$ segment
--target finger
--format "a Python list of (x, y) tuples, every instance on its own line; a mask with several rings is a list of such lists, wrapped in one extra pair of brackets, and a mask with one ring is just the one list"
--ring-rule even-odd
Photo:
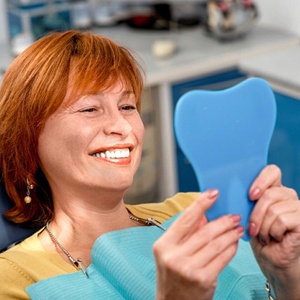
[(223, 256), (224, 251), (233, 244), (236, 245), (238, 241), (239, 238), (243, 235), (244, 231), (243, 226), (239, 226), (219, 236), (212, 240), (197, 252), (194, 254), (194, 258), (195, 262), (194, 265), (202, 268), (208, 266), (212, 260), (216, 259), (219, 256)]
[(273, 165), (268, 165), (262, 170), (258, 176), (254, 181), (251, 186), (249, 190), (249, 196), (251, 200), (256, 200), (261, 197), (261, 196), (269, 187), (276, 186), (280, 187), (281, 185), (281, 172), (279, 168), (277, 166)]
[(287, 232), (292, 232), (296, 231), (300, 232), (299, 217), (300, 212), (299, 205), (300, 204), (292, 202), (294, 203), (293, 204), (291, 208), (293, 210), (290, 212), (286, 212), (278, 215), (274, 221), (271, 225), (269, 231), (269, 235), (274, 239), (279, 242), (281, 242)]
[(236, 253), (238, 248), (238, 243), (234, 243), (236, 244), (232, 244), (224, 250), (223, 249), (222, 255), (220, 255), (216, 257), (212, 260), (210, 262), (208, 266), (207, 264), (207, 270), (209, 270), (209, 272), (214, 272), (219, 275), (221, 272), (228, 264), (232, 259)]
[(273, 187), (266, 190), (259, 199), (254, 207), (254, 208), (249, 219), (249, 233), (252, 237), (258, 234), (261, 229), (262, 223), (266, 221), (266, 215), (268, 210), (270, 206), (275, 204), (279, 202), (284, 202), (297, 199), (295, 192), (291, 189), (284, 187)]
[(259, 232), (259, 238), (262, 244), (268, 244), (272, 235), (271, 234), (271, 229), (274, 224), (279, 221), (281, 224), (280, 219), (283, 221), (285, 215), (291, 213), (295, 211), (296, 207), (292, 201), (286, 202), (280, 201), (268, 207), (265, 217), (263, 218), (261, 226)]
[(197, 252), (202, 248), (209, 244), (218, 237), (223, 235), (230, 231), (234, 230), (239, 224), (242, 218), (238, 215), (227, 215), (215, 220), (208, 223), (204, 226), (196, 231), (185, 240), (178, 249), (178, 253), (184, 256), (192, 255)]
[[(259, 235), (259, 239), (262, 244), (269, 244), (271, 236), (276, 240), (280, 241), (282, 237), (282, 233), (286, 232), (287, 224), (290, 222), (286, 219), (286, 215), (293, 213), (297, 211), (297, 203), (294, 201), (280, 201), (275, 204), (270, 206), (267, 211), (260, 228)], [(282, 230), (274, 231), (274, 226), (278, 226), (282, 226)]]
[(238, 239), (241, 235), (236, 232), (232, 232), (217, 239), (205, 248), (200, 251), (190, 259), (185, 260), (185, 264), (183, 267), (184, 273), (192, 279), (200, 280), (200, 282), (204, 282), (210, 278), (212, 280), (217, 277), (224, 268), (230, 261), (236, 253), (238, 245)]
[(217, 198), (219, 194), (217, 190), (208, 190), (200, 195), (182, 214), (172, 225), (163, 236), (164, 241), (173, 244), (177, 244), (193, 231), (196, 226), (197, 228), (198, 222), (203, 222), (203, 217), (207, 209), (213, 205)]

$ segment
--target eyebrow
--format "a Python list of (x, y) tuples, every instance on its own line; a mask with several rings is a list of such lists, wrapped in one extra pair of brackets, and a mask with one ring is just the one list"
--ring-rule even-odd
[(132, 90), (127, 90), (122, 93), (122, 94), (126, 95), (127, 94), (134, 94), (134, 91)]
[[(127, 95), (131, 95), (135, 93), (134, 92), (133, 90), (126, 90), (124, 91), (123, 91), (121, 95), (123, 96)], [(106, 91), (104, 92), (88, 93), (87, 92), (86, 96), (91, 95), (98, 95), (103, 96), (101, 95), (105, 94)]]

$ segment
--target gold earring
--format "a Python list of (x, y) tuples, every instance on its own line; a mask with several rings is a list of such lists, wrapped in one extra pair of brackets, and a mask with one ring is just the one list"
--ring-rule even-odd
[(34, 186), (30, 182), (27, 177), (26, 183), (27, 181), (27, 186), (26, 195), (24, 199), (24, 202), (27, 204), (31, 203), (32, 199), (30, 195), (30, 190), (32, 190)]

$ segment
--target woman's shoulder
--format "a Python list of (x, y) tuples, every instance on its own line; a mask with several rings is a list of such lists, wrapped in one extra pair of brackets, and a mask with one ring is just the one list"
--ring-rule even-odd
[(20, 243), (0, 254), (0, 268), (1, 272), (0, 282), (2, 282), (2, 277), (7, 276), (18, 276), (12, 284), (17, 285), (17, 280), (26, 281), (26, 286), (42, 279), (74, 271), (72, 266), (68, 264), (55, 252), (45, 251), (40, 242), (37, 232)]
[(30, 299), (25, 290), (26, 287), (34, 283), (33, 279), (20, 267), (18, 265), (1, 254), (0, 257), (0, 294), (3, 299)]
[[(13, 262), (16, 264), (22, 265), (24, 264), (26, 265), (28, 260), (30, 260), (30, 257), (33, 256), (32, 260), (35, 260), (37, 256), (41, 255), (44, 251), (44, 250), (39, 240), (38, 235), (41, 230), (40, 230), (35, 233), (21, 242), (11, 247), (5, 251), (1, 253), (0, 254), (0, 258), (2, 261), (4, 260), (8, 261)], [(26, 258), (25, 260), (23, 259)]]
[[(25, 290), (26, 287), (34, 283), (35, 281), (34, 279), (27, 270), (31, 268), (30, 263), (28, 260), (28, 256), (24, 250), (23, 244), (26, 240), (22, 242), (1, 253), (0, 254), (0, 283), (1, 281), (0, 290), (0, 295), (5, 297), (5, 299), (29, 299), (29, 298)], [(33, 238), (30, 236), (29, 241)]]
[(26, 251), (27, 246), (29, 243), (29, 245), (34, 243), (34, 240), (37, 240), (37, 233), (36, 233), (31, 236), (27, 238), (21, 242), (11, 246), (5, 251), (1, 253), (0, 254), (0, 258), (2, 261), (5, 260), (14, 260), (15, 257), (18, 261), (20, 256), (20, 260), (22, 260), (22, 256)]
[(188, 193), (178, 193), (171, 197), (166, 199), (162, 202), (147, 203), (143, 204), (133, 205), (125, 205), (132, 213), (138, 217), (143, 218), (154, 217), (158, 222), (163, 222), (167, 220), (185, 209), (200, 195), (196, 192), (190, 192)]

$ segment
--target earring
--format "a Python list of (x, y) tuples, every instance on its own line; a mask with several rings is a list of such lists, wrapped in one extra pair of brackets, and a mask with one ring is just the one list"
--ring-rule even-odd
[(27, 179), (29, 178), (26, 179), (27, 184), (26, 197), (25, 195), (24, 202), (27, 204), (31, 203), (32, 199), (30, 195), (30, 190), (32, 190), (34, 186), (32, 186), (34, 185), (29, 183), (31, 182)]

